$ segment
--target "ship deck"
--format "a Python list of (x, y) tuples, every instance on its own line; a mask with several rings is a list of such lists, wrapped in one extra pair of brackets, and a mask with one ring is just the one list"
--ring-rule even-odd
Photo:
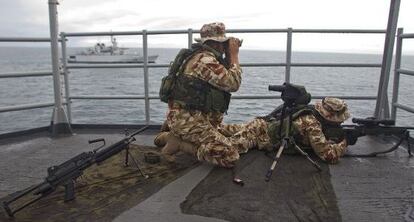
[[(149, 197), (126, 210), (110, 217), (100, 219), (99, 221), (266, 221), (401, 221), (410, 219), (410, 211), (414, 205), (414, 158), (409, 158), (406, 148), (402, 147), (393, 152), (374, 158), (343, 158), (338, 165), (328, 165), (321, 163), (323, 170), (320, 174), (301, 156), (283, 156), (270, 182), (264, 182), (264, 176), (271, 163), (271, 159), (256, 150), (242, 156), (237, 172), (246, 184), (242, 186), (231, 183), (231, 171), (204, 164), (199, 164), (191, 168), (178, 178), (152, 193)], [(87, 140), (104, 137), (109, 145), (123, 138), (122, 129), (106, 128), (96, 129), (74, 128), (75, 135), (67, 137), (51, 138), (48, 132), (40, 132), (0, 139), (0, 198), (42, 181), (46, 174), (47, 167), (61, 163), (81, 152), (92, 150)], [(371, 137), (362, 137), (355, 146), (350, 147), (349, 152), (358, 153), (366, 153), (376, 150), (384, 150), (392, 146), (392, 141), (383, 138)], [(152, 146), (157, 130), (153, 127), (136, 136), (135, 144)], [(0, 221), (20, 221), (18, 212), (14, 219), (7, 218), (0, 210)], [(91, 221), (83, 215), (73, 215), (73, 221)], [(150, 186), (144, 183), (135, 186)], [(30, 221), (37, 221), (35, 217)]]

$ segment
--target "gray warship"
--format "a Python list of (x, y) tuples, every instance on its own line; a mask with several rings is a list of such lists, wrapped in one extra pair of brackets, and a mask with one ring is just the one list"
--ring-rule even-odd
[[(101, 42), (96, 43), (94, 47), (88, 49), (69, 56), (67, 60), (69, 64), (70, 63), (98, 63), (102, 64), (109, 63), (143, 63), (143, 56), (136, 54), (126, 53), (127, 48), (118, 47), (117, 39), (111, 36), (111, 45), (106, 47), (105, 43)], [(148, 55), (148, 63), (155, 63), (156, 59), (157, 59), (158, 55)]]
[[(49, 102), (0, 107), (0, 113), (43, 108), (54, 109), (50, 125), (0, 135), (0, 221), (405, 221), (414, 221), (414, 158), (410, 158), (410, 144), (412, 136), (399, 144), (396, 137), (384, 135), (361, 137), (348, 153), (372, 153), (386, 150), (394, 146), (393, 152), (378, 155), (374, 158), (356, 157), (343, 158), (338, 165), (321, 164), (322, 171), (318, 172), (301, 156), (283, 155), (270, 181), (265, 182), (265, 175), (272, 161), (261, 152), (254, 150), (242, 156), (237, 170), (238, 176), (244, 180), (244, 186), (232, 183), (232, 171), (197, 162), (184, 154), (179, 155), (175, 164), (160, 162), (155, 164), (145, 159), (158, 148), (153, 147), (153, 141), (162, 124), (151, 122), (150, 107), (151, 101), (158, 100), (158, 96), (150, 95), (148, 84), (150, 69), (167, 68), (170, 64), (149, 64), (147, 39), (152, 35), (188, 34), (188, 48), (193, 42), (193, 34), (199, 30), (151, 30), (116, 32), (96, 32), (72, 33), (58, 32), (57, 0), (49, 0), (50, 24), (50, 38), (25, 38), (1, 37), (0, 42), (51, 42), (52, 71), (46, 72), (2, 73), (0, 78), (35, 78), (39, 76), (49, 76), (53, 77), (54, 101)], [(285, 82), (290, 82), (291, 67), (336, 67), (381, 68), (377, 96), (341, 96), (348, 100), (375, 100), (374, 117), (379, 120), (386, 119), (397, 120), (397, 110), (404, 110), (414, 114), (414, 109), (398, 102), (400, 75), (414, 76), (414, 71), (401, 67), (403, 41), (414, 38), (414, 34), (404, 33), (402, 28), (397, 28), (400, 0), (391, 0), (387, 28), (383, 30), (328, 29), (229, 29), (227, 33), (283, 33), (287, 36), (286, 63), (244, 63), (241, 67), (285, 67)], [(296, 33), (334, 33), (385, 34), (382, 62), (378, 64), (350, 63), (292, 63), (292, 36)], [(135, 35), (143, 37), (143, 64), (66, 64), (67, 52), (66, 44), (69, 39), (84, 36), (122, 36)], [(71, 69), (106, 68), (104, 69), (143, 68), (144, 96), (116, 95), (71, 96), (68, 78)], [(72, 124), (72, 103), (77, 99), (143, 100), (145, 108), (145, 123), (136, 125), (120, 124)], [(101, 161), (88, 162), (88, 169), (76, 176), (77, 180), (52, 189), (48, 185), (49, 175), (54, 175), (57, 166), (81, 154), (88, 155), (93, 149), (93, 154), (101, 153)], [(247, 100), (278, 100), (281, 96), (242, 95), (233, 98)], [(29, 191), (28, 202), (16, 203), (11, 200)], [(391, 101), (387, 98), (391, 71), (394, 75)], [(107, 159), (106, 153), (108, 146), (117, 149), (114, 156)], [(129, 150), (119, 144), (119, 140), (129, 144)], [(42, 192), (30, 193), (39, 184)], [(66, 197), (65, 186), (73, 196)], [(39, 201), (29, 203), (32, 199), (38, 197)], [(88, 141), (97, 143), (89, 145)]]

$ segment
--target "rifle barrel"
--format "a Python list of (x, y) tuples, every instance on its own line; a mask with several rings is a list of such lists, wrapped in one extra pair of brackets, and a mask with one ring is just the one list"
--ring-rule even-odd
[(96, 153), (95, 160), (96, 163), (98, 164), (103, 161), (116, 154), (120, 152), (128, 146), (130, 142), (134, 139), (133, 137), (145, 130), (150, 126), (144, 126), (133, 133), (129, 136), (106, 148)]
[(120, 152), (128, 146), (129, 142), (129, 138), (124, 138), (116, 143), (96, 153), (95, 160), (96, 163), (98, 164), (103, 161)]
[(357, 118), (353, 118), (352, 121), (354, 123), (365, 125), (377, 125), (381, 124), (387, 126), (395, 125), (395, 120), (389, 119), (385, 119), (381, 120), (373, 119), (365, 118), (367, 119)]
[(149, 126), (147, 125), (139, 129), (133, 133), (132, 133), (130, 137), (132, 137), (146, 130)]

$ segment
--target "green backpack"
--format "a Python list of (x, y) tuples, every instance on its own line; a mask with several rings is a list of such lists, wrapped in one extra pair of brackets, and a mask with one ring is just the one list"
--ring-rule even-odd
[[(340, 125), (336, 125), (331, 123), (323, 118), (315, 108), (313, 105), (298, 105), (292, 109), (292, 122), (301, 116), (312, 114), (321, 124), (323, 133), (327, 139), (331, 140), (337, 143), (341, 142), (345, 137), (345, 133)], [(289, 118), (287, 113), (283, 118), (281, 115), (281, 110), (282, 106), (279, 106), (270, 114), (262, 118), (268, 122), (268, 134), (270, 138), (270, 142), (273, 144), (278, 144), (284, 137), (286, 133), (286, 128), (288, 125)], [(295, 125), (292, 123), (290, 134), (300, 147), (301, 145), (300, 142), (303, 139)], [(297, 153), (296, 149), (295, 149), (289, 144), (288, 148), (283, 152), (291, 154)], [(311, 147), (301, 147), (303, 149), (308, 149)], [(283, 121), (282, 129), (280, 129), (282, 121)], [(281, 130), (282, 135), (279, 135), (280, 130)]]
[(185, 48), (181, 49), (175, 58), (173, 62), (170, 63), (170, 66), (168, 71), (168, 75), (162, 78), (160, 90), (159, 92), (160, 100), (164, 102), (169, 103), (168, 102), (172, 95), (172, 92), (176, 83), (177, 75), (179, 73), (183, 71), (185, 65), (192, 56), (201, 49), (202, 49), (202, 45), (198, 43), (191, 45), (193, 46), (189, 49)]

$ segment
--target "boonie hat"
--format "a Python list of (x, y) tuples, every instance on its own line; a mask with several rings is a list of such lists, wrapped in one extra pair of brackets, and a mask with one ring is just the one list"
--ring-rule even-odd
[(344, 101), (338, 98), (326, 97), (321, 101), (316, 103), (315, 105), (315, 109), (319, 112), (322, 117), (329, 121), (336, 123), (341, 123), (348, 119), (350, 116), (347, 105)]
[(225, 26), (223, 23), (219, 22), (213, 22), (215, 23), (204, 24), (200, 30), (200, 37), (202, 38), (195, 38), (195, 41), (198, 42), (203, 43), (208, 40), (211, 40), (219, 42), (224, 42), (230, 39), (228, 38), (230, 37), (226, 37), (225, 32)]

